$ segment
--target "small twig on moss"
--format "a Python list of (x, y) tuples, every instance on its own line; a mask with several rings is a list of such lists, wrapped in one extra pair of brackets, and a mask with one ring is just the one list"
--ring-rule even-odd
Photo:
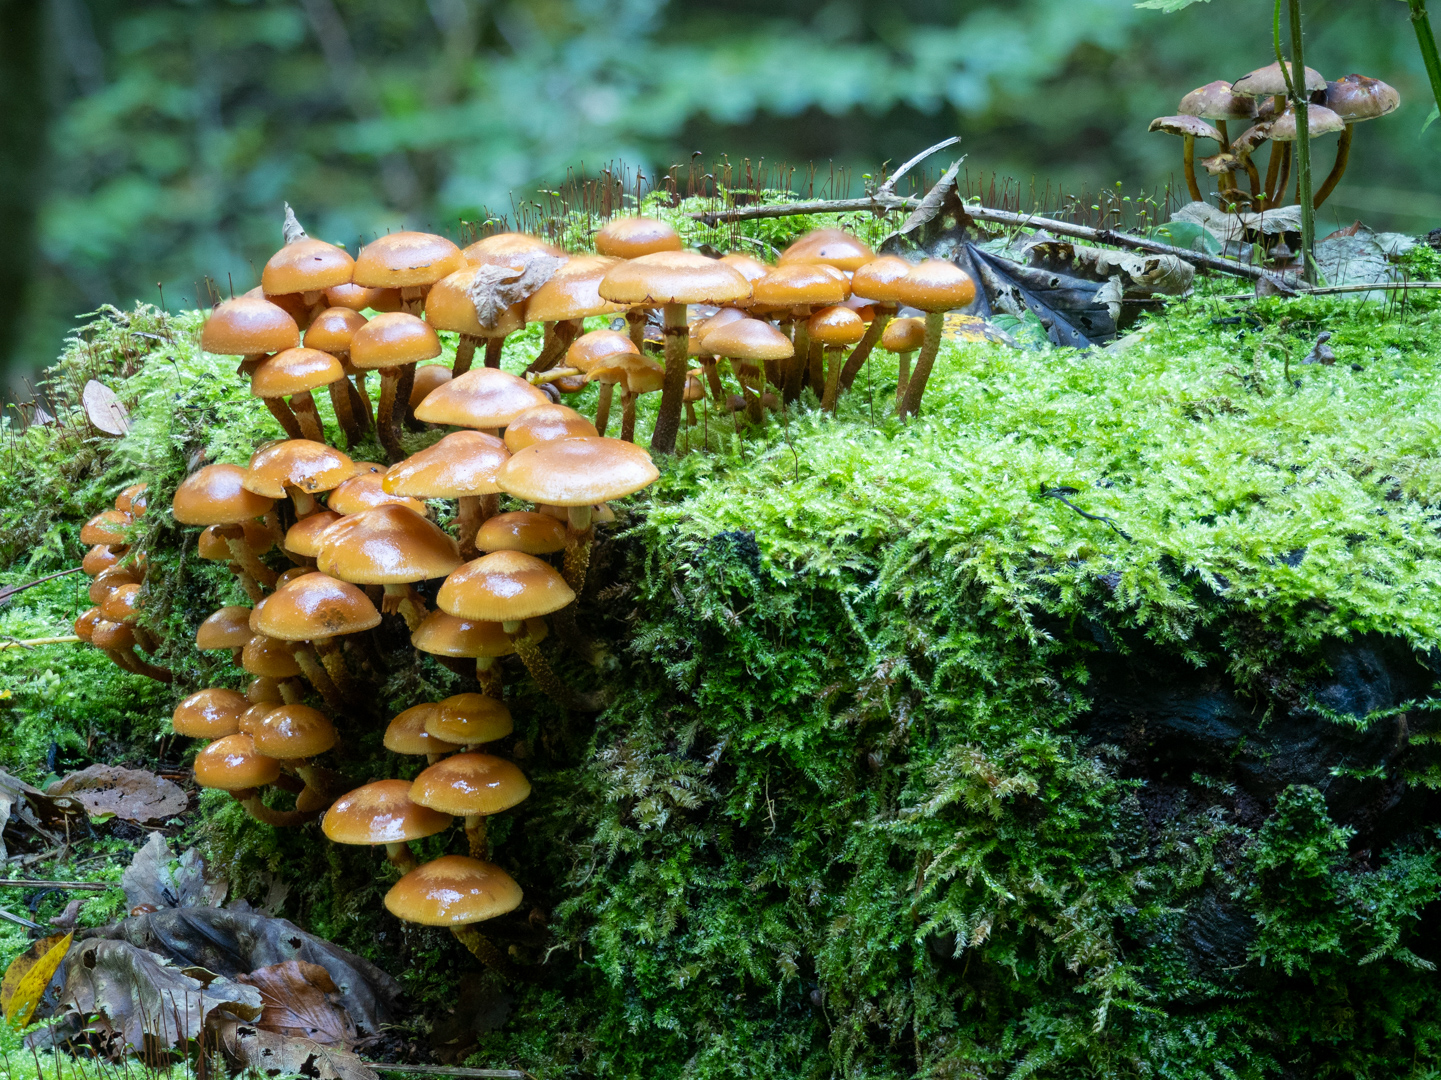
[(1088, 513), (1071, 503), (1066, 496), (1078, 494), (1078, 489), (1066, 486), (1041, 490), (1041, 497), (1056, 499), (1084, 518), (1106, 524), (1125, 540), (1131, 543), (1134, 539), (1111, 518), (1107, 516)]
[(378, 1072), (403, 1073), (415, 1073), (428, 1075), (485, 1078), (496, 1078), (496, 1080), (535, 1080), (534, 1075), (525, 1070), (502, 1069), (492, 1069), (385, 1063), (381, 1062), (365, 1061), (366, 1065)]
[(98, 892), (121, 888), (120, 883), (81, 882), (18, 879), (0, 879), (0, 887), (40, 887), (52, 889), (67, 890), (94, 891)]
[(47, 637), (28, 639), (20, 639), (10, 638), (0, 643), (0, 650), (15, 648), (30, 648), (43, 645), (77, 643), (83, 640), (79, 636), (72, 635)]
[(82, 571), (83, 567), (77, 566), (42, 577), (20, 585), (9, 585), (0, 587), (0, 605), (6, 603), (12, 596), (43, 583)]

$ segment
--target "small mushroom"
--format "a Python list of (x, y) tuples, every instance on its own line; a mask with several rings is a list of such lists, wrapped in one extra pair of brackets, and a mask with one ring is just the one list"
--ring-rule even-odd
[(302, 347), (280, 351), (260, 363), (251, 374), (251, 395), (267, 400), (289, 396), (289, 406), (296, 416), (303, 438), (325, 443), (325, 432), (311, 392), (320, 387), (328, 387), (344, 378), (344, 371), (339, 361), (328, 353), (316, 349)]
[(898, 291), (903, 303), (926, 312), (924, 342), (907, 386), (906, 398), (898, 414), (903, 418), (918, 415), (924, 393), (940, 344), (946, 311), (967, 306), (974, 301), (976, 293), (975, 284), (968, 274), (953, 263), (936, 259), (929, 259), (915, 266), (898, 284)]
[(424, 603), (412, 585), (417, 582), (446, 576), (462, 565), (456, 542), (428, 520), (401, 506), (383, 506), (346, 517), (326, 532), (317, 561), (319, 571), (353, 584), (384, 586), (383, 612), (401, 612), (410, 631), (417, 629), (425, 613)]
[(393, 495), (424, 499), (441, 498), (459, 500), (455, 525), (461, 557), (476, 556), (476, 533), (498, 509), (499, 488), (494, 479), (510, 456), (507, 446), (496, 436), (477, 431), (459, 431), (446, 436), (430, 447), (390, 467), (382, 481), (383, 490)]
[[(683, 246), (680, 236), (671, 226), (655, 219), (637, 215), (614, 218), (595, 233), (595, 245), (598, 254), (627, 260), (666, 251), (680, 251)], [(629, 335), (637, 351), (644, 352), (645, 344), (644, 338), (646, 307), (635, 307), (627, 312)]]
[(887, 327), (881, 342), (883, 348), (898, 355), (899, 361), (896, 394), (896, 404), (899, 411), (904, 398), (909, 377), (912, 355), (924, 345), (925, 321), (919, 318), (909, 317), (893, 320)]
[(512, 454), (536, 443), (560, 439), (582, 437), (596, 437), (598, 433), (594, 425), (577, 411), (563, 405), (547, 403), (535, 406), (518, 415), (506, 428), (504, 438), (505, 445)]
[[(567, 368), (585, 374), (611, 357), (627, 353), (640, 356), (639, 350), (628, 336), (615, 331), (603, 329), (589, 332), (576, 339), (566, 352), (565, 361)], [(604, 436), (607, 430), (612, 397), (613, 383), (600, 381), (594, 425), (599, 435)]]
[(418, 313), (425, 305), (427, 295), (435, 283), (466, 266), (466, 258), (454, 243), (443, 237), (430, 233), (403, 231), (385, 235), (365, 246), (355, 261), (352, 278), (354, 284), (371, 288), (398, 289), (405, 312)]
[(323, 534), (330, 526), (340, 520), (343, 515), (328, 509), (318, 511), (298, 521), (286, 532), (283, 545), (287, 553), (298, 562), (303, 559), (312, 560), (318, 555)]
[(246, 472), (237, 466), (229, 464), (212, 464), (201, 468), (180, 483), (172, 500), (172, 515), (181, 524), (214, 527), (230, 549), (232, 570), (254, 603), (263, 595), (262, 588), (273, 586), (277, 575), (257, 557), (248, 541), (244, 524), (269, 513), (273, 505), (273, 498), (260, 495), (244, 487)]
[(431, 393), (415, 411), (416, 418), (430, 424), (477, 429), (495, 435), (525, 410), (549, 401), (545, 394), (524, 379), (494, 368), (477, 368), (455, 377)]
[(628, 312), (628, 305), (607, 300), (600, 296), (598, 288), (606, 273), (622, 260), (613, 256), (598, 255), (572, 257), (525, 301), (525, 318), (527, 322), (543, 322), (546, 328), (545, 342), (540, 354), (527, 370), (535, 372), (546, 371), (555, 365), (582, 331), (584, 318)]
[(198, 651), (229, 650), (232, 654), (235, 663), (239, 665), (244, 647), (253, 635), (249, 625), (249, 621), (252, 609), (244, 606), (225, 606), (208, 616), (198, 627), (195, 642)]
[[(502, 670), (495, 660), (515, 653), (514, 644), (500, 623), (459, 618), (440, 610), (429, 612), (411, 637), (412, 645), (418, 649), (436, 656), (443, 662), (459, 663), (462, 659), (473, 659), (475, 675), (485, 695), (498, 701), (503, 697)], [(547, 627), (542, 619), (531, 619), (526, 624), (526, 635), (537, 644), (547, 636)], [(563, 529), (553, 522), (561, 536), (563, 545)]]
[(387, 492), (384, 487), (385, 473), (362, 472), (341, 483), (326, 496), (327, 509), (344, 517), (382, 506), (401, 506), (422, 517), (429, 517), (429, 509), (423, 501), (409, 496)]
[[(336, 637), (362, 632), (380, 624), (381, 616), (364, 592), (353, 585), (323, 573), (302, 571), (300, 576), (282, 585), (255, 608), (248, 623), (254, 631), (275, 639), (296, 643), (291, 650), (307, 677), (332, 707), (344, 707), (342, 698), (353, 696), (355, 691)], [(328, 679), (317, 678), (316, 653)]]
[(314, 708), (301, 704), (284, 704), (269, 708), (248, 730), (256, 751), (292, 767), (310, 793), (304, 800), (311, 807), (327, 806), (335, 799), (329, 788), (334, 784), (333, 776), (315, 766), (311, 759), (331, 749), (337, 741), (337, 733), (329, 718)]
[(1195, 172), (1195, 139), (1199, 137), (1221, 142), (1223, 138), (1218, 129), (1198, 117), (1181, 114), (1156, 118), (1149, 126), (1149, 132), (1160, 132), (1181, 137), (1183, 141), (1183, 165), (1189, 193), (1194, 201), (1202, 201), (1202, 196)]
[[(763, 420), (762, 401), (765, 389), (765, 372), (767, 363), (778, 363), (793, 357), (795, 349), (791, 341), (770, 323), (751, 318), (732, 321), (708, 331), (705, 340), (708, 347), (730, 360), (741, 383), (748, 414), (753, 423)], [(758, 373), (754, 380), (742, 377), (742, 369), (748, 367)]]
[(374, 419), (364, 381), (365, 373), (350, 364), (350, 348), (354, 335), (367, 321), (360, 313), (343, 306), (327, 308), (314, 320), (304, 334), (304, 346), (333, 355), (342, 367), (342, 377), (328, 385), (329, 395), (339, 424), (346, 435), (348, 446), (354, 446)]
[[(1274, 189), (1268, 188), (1267, 206), (1280, 205), (1284, 199), (1289, 180), (1291, 164), (1290, 145), (1296, 139), (1298, 127), (1294, 109), (1288, 108), (1269, 125), (1268, 136), (1273, 142), (1284, 147), (1288, 152), (1281, 162), (1279, 179)], [(1307, 126), (1309, 137), (1313, 139), (1325, 134), (1344, 131), (1346, 126), (1340, 117), (1330, 109), (1319, 105), (1308, 105), (1306, 110), (1308, 119)]]
[(279, 761), (257, 752), (250, 736), (240, 732), (215, 740), (200, 751), (194, 762), (194, 773), (197, 786), (226, 791), (256, 820), (274, 827), (292, 827), (313, 819), (316, 814), (298, 810), (284, 811), (271, 808), (264, 803), (259, 789), (276, 783), (282, 774)]
[[(425, 723), (439, 708), (438, 703), (428, 702), (404, 710), (393, 718), (387, 726), (383, 739), (384, 747), (394, 753), (405, 755), (424, 755), (428, 764), (433, 764), (448, 754), (460, 751), (462, 747), (458, 744), (438, 738), (427, 733)], [(437, 616), (443, 619), (452, 618), (441, 612), (432, 612), (427, 618), (427, 623)]]
[(359, 370), (379, 370), (381, 374), (381, 394), (376, 418), (377, 434), (392, 463), (406, 456), (400, 442), (399, 429), (408, 409), (416, 362), (440, 356), (441, 346), (434, 329), (416, 316), (405, 312), (379, 314), (356, 331), (351, 340), (351, 364)]
[(408, 873), (388, 891), (384, 899), (385, 907), (399, 919), (425, 925), (449, 927), (456, 938), (482, 963), (501, 973), (510, 972), (511, 965), (504, 954), (475, 928), (476, 924), (514, 910), (523, 899), (520, 886), (499, 867), (471, 858), (450, 855), (439, 858)]
[(1357, 74), (1352, 74), (1327, 84), (1325, 106), (1338, 115), (1344, 124), (1332, 169), (1314, 196), (1313, 205), (1318, 208), (1334, 190), (1346, 171), (1355, 124), (1388, 115), (1400, 106), (1399, 92), (1382, 81)]
[(471, 857), (483, 860), (489, 857), (486, 818), (504, 812), (529, 797), (531, 785), (519, 768), (507, 760), (488, 754), (467, 752), (450, 756), (430, 766), (418, 775), (409, 793), (412, 801), (442, 813), (463, 818)]
[(319, 509), (314, 496), (333, 489), (360, 471), (356, 464), (343, 452), (312, 440), (297, 439), (271, 443), (253, 454), (242, 476), (241, 484), (246, 491), (272, 499), (291, 498), (297, 519), (303, 519)]
[(471, 370), (476, 348), (483, 341), (485, 345), (484, 367), (499, 369), (506, 337), (524, 328), (524, 304), (515, 304), (503, 310), (492, 327), (481, 323), (471, 292), (480, 273), (480, 266), (469, 265), (438, 282), (427, 297), (426, 320), (434, 329), (458, 333), (459, 337), (452, 375), (457, 377)]
[[(754, 305), (787, 311), (789, 315), (784, 322), (795, 320), (794, 354), (787, 367), (782, 385), (784, 402), (796, 401), (809, 378), (818, 396), (823, 392), (823, 377), (812, 378), (812, 349), (803, 323), (815, 309), (843, 303), (850, 296), (851, 284), (843, 271), (824, 263), (793, 262), (775, 268), (763, 278), (753, 283), (752, 312), (756, 310)], [(816, 344), (814, 362), (817, 368), (821, 362), (821, 346)]]
[(238, 734), (241, 716), (252, 706), (245, 696), (232, 690), (220, 688), (211, 688), (201, 690), (185, 698), (177, 705), (172, 714), (172, 728), (176, 734), (187, 737), (210, 740)]
[[(827, 364), (826, 382), (821, 404), (823, 410), (832, 413), (836, 411), (840, 385), (840, 377), (845, 347), (857, 345), (865, 335), (865, 324), (859, 315), (848, 307), (837, 305), (816, 311), (807, 322), (807, 333), (810, 340), (821, 344), (825, 351)], [(754, 407), (756, 414), (760, 411), (758, 399)]]
[(340, 797), (325, 812), (321, 825), (323, 834), (333, 842), (350, 845), (384, 846), (387, 859), (404, 874), (414, 871), (419, 864), (408, 842), (442, 832), (452, 824), (452, 817), (415, 803), (410, 798), (411, 780), (389, 779), (367, 784)]
[[(287, 311), (260, 296), (243, 296), (222, 302), (211, 313), (202, 328), (200, 345), (203, 352), (242, 356), (241, 372), (248, 375), (267, 355), (300, 345), (300, 331), (296, 321)], [(301, 437), (298, 422), (288, 408), (272, 408), (272, 412), (290, 437)]]
[[(280, 303), (287, 297), (302, 308), (312, 319), (328, 306), (325, 290), (350, 284), (355, 262), (345, 250), (321, 240), (308, 237), (296, 222), (293, 237), (268, 260), (261, 273), (261, 290), (271, 302)], [(296, 221), (287, 206), (287, 225)]]

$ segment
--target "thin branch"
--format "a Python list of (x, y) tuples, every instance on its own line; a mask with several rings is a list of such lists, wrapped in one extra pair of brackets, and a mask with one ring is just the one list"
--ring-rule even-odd
[(78, 882), (38, 880), (20, 879), (0, 879), (0, 887), (29, 887), (68, 890), (91, 891), (99, 892), (122, 887), (118, 883)]
[(8, 601), (12, 596), (43, 583), (65, 576), (80, 572), (84, 568), (77, 566), (42, 577), (20, 585), (12, 585), (0, 587), (0, 606)]
[[(1296, 290), (1296, 295), (1301, 296), (1328, 295), (1377, 291), (1417, 291), (1441, 289), (1441, 281), (1410, 281), (1408, 282), (1382, 282), (1319, 287), (1310, 289), (1302, 288)], [(1224, 295), (1216, 299), (1227, 302), (1251, 301), (1257, 297), (1252, 293)]]
[(30, 648), (43, 645), (64, 644), (77, 643), (83, 640), (79, 637), (74, 635), (36, 638), (30, 639), (11, 639), (7, 641), (0, 642), (0, 650), (15, 648)]
[(882, 196), (889, 196), (893, 195), (896, 183), (912, 168), (922, 161), (936, 153), (951, 146), (958, 144), (961, 140), (959, 136), (953, 136), (922, 151), (901, 165), (896, 172), (877, 189), (876, 194)]
[(1081, 509), (1069, 501), (1067, 496), (1077, 494), (1077, 489), (1064, 486), (1041, 491), (1041, 498), (1052, 498), (1064, 504), (1085, 519), (1101, 522), (1106, 524), (1125, 540), (1132, 541), (1132, 537), (1109, 516), (1092, 514)]
[(533, 1075), (523, 1070), (474, 1068), (384, 1063), (379, 1062), (365, 1061), (366, 1065), (378, 1072), (423, 1074), (427, 1075), (484, 1078), (495, 1078), (495, 1080), (534, 1080)]

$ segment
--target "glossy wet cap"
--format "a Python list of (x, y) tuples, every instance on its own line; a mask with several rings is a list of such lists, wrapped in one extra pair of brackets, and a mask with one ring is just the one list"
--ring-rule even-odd
[(91, 642), (95, 627), (102, 619), (99, 608), (92, 606), (74, 620), (72, 628), (75, 635), (85, 642)]
[[(1345, 128), (1345, 123), (1339, 115), (1324, 106), (1309, 105), (1307, 109), (1308, 127), (1308, 135), (1313, 138), (1326, 134), (1339, 132)], [(1295, 111), (1289, 108), (1270, 125), (1269, 138), (1276, 142), (1287, 142), (1295, 140), (1297, 133), (1297, 120)]]
[[(383, 739), (384, 747), (394, 753), (405, 755), (420, 755), (445, 754), (457, 751), (462, 747), (428, 734), (425, 729), (425, 722), (437, 713), (437, 703), (423, 703), (407, 709), (395, 716), (387, 726)], [(445, 616), (439, 611), (430, 614)]]
[(245, 645), (242, 652), (241, 665), (247, 672), (276, 679), (292, 678), (301, 675), (301, 668), (285, 642), (257, 633)]
[(752, 256), (738, 252), (733, 252), (722, 257), (719, 261), (733, 268), (749, 281), (753, 282), (765, 276), (772, 268), (764, 262)]
[(555, 506), (587, 506), (623, 497), (647, 486), (658, 478), (659, 474), (646, 450), (632, 443), (617, 439), (594, 437), (568, 439), (534, 444), (515, 454), (499, 474), (498, 482), (507, 493), (527, 501)]
[(320, 711), (302, 704), (283, 704), (272, 709), (254, 725), (251, 735), (256, 750), (268, 756), (283, 760), (307, 758), (323, 753), (334, 746), (337, 736), (333, 723)]
[(201, 347), (203, 351), (225, 355), (262, 355), (300, 346), (300, 331), (295, 319), (281, 307), (261, 297), (243, 296), (222, 302), (211, 313), (201, 331)]
[(218, 739), (201, 750), (194, 761), (195, 782), (201, 787), (231, 791), (238, 791), (260, 787), (273, 783), (280, 775), (279, 761), (258, 753), (250, 736), (242, 734), (234, 734)]
[(357, 311), (344, 307), (333, 307), (324, 311), (314, 319), (304, 334), (304, 344), (306, 348), (318, 350), (334, 355), (348, 352), (355, 333), (367, 324), (366, 318)]
[[(230, 562), (233, 558), (228, 539), (221, 533), (230, 531), (231, 525), (213, 525), (205, 527), (197, 539), (197, 551), (201, 559)], [(257, 521), (247, 520), (237, 523), (243, 532), (243, 543), (253, 554), (262, 555), (274, 546), (274, 534)]]
[(855, 271), (850, 281), (853, 297), (884, 304), (900, 304), (897, 288), (898, 282), (908, 274), (912, 264), (897, 256), (888, 255), (875, 258)]
[(141, 585), (132, 581), (115, 585), (100, 604), (102, 617), (111, 621), (128, 623), (134, 622), (143, 608), (143, 602), (140, 595)]
[(476, 693), (461, 693), (436, 703), (436, 709), (425, 721), (425, 731), (438, 738), (463, 745), (486, 743), (506, 737), (513, 732), (513, 721), (510, 711), (503, 703), (485, 695)]
[(974, 301), (976, 293), (975, 285), (971, 277), (953, 263), (937, 259), (930, 259), (912, 267), (907, 276), (897, 284), (902, 303), (929, 312), (942, 312), (967, 306)]
[(239, 648), (243, 649), (253, 634), (249, 623), (251, 608), (243, 606), (225, 606), (214, 612), (201, 623), (196, 634), (196, 648), (201, 651)]
[(321, 823), (322, 832), (331, 842), (355, 845), (374, 845), (405, 842), (436, 834), (450, 827), (452, 820), (449, 816), (413, 803), (409, 796), (411, 780), (388, 779), (370, 783), (345, 794), (327, 809)]
[(83, 544), (92, 545), (96, 544), (121, 545), (126, 542), (124, 533), (133, 523), (132, 515), (124, 511), (112, 509), (103, 512), (90, 519), (80, 530), (79, 540)]
[(657, 306), (661, 305), (703, 303), (720, 304), (747, 299), (751, 293), (751, 284), (732, 267), (693, 252), (668, 250), (642, 256), (618, 264), (606, 274), (599, 287), (601, 297), (623, 304)]
[(433, 391), (414, 411), (416, 419), (433, 424), (486, 429), (503, 428), (522, 412), (537, 405), (550, 402), (545, 394), (525, 380), (506, 372), (492, 368), (473, 368)]
[(286, 583), (258, 604), (251, 622), (253, 630), (281, 640), (312, 640), (364, 631), (380, 624), (381, 616), (366, 594), (354, 585), (319, 572), (308, 572)]
[(465, 259), (458, 247), (446, 238), (430, 233), (403, 231), (382, 236), (364, 247), (355, 262), (351, 280), (358, 285), (376, 288), (404, 288), (430, 285), (465, 266)]
[(619, 353), (591, 365), (585, 377), (587, 382), (596, 382), (620, 385), (629, 393), (638, 394), (658, 392), (663, 388), (665, 371), (664, 366), (649, 357), (636, 353)]
[(117, 564), (101, 572), (88, 586), (88, 597), (93, 604), (102, 605), (119, 586), (130, 584), (138, 584), (144, 579), (137, 568), (129, 564)]
[(412, 411), (433, 391), (452, 379), (452, 370), (444, 364), (423, 364), (416, 368), (408, 401)]
[(776, 268), (754, 283), (752, 302), (770, 307), (825, 306), (841, 303), (850, 295), (850, 282), (843, 272), (827, 264), (791, 263)]
[(843, 271), (854, 271), (875, 257), (874, 252), (856, 236), (837, 228), (824, 228), (811, 231), (801, 236), (781, 253), (779, 264), (825, 264)]
[(97, 648), (122, 651), (133, 648), (135, 644), (134, 633), (130, 626), (105, 619), (97, 610), (97, 617), (91, 625), (90, 640)]
[(261, 276), (261, 289), (268, 295), (291, 293), (320, 292), (329, 288), (350, 283), (355, 262), (345, 250), (324, 241), (308, 237), (284, 246), (267, 261)]
[(739, 308), (731, 307), (723, 307), (715, 313), (692, 326), (690, 336), (692, 346), (701, 348), (705, 354), (715, 355), (711, 349), (704, 344), (704, 339), (711, 333), (725, 326), (748, 318), (747, 312)]
[(598, 288), (606, 273), (622, 260), (614, 257), (598, 255), (573, 257), (525, 301), (525, 317), (527, 322), (554, 322), (619, 313), (627, 310), (627, 305), (606, 300), (600, 296)]
[(1208, 120), (1252, 120), (1256, 115), (1256, 102), (1254, 97), (1234, 92), (1229, 82), (1217, 80), (1191, 91), (1182, 98), (1177, 111), (1181, 114), (1193, 116)]
[(501, 312), (495, 327), (487, 328), (480, 323), (478, 313), (470, 292), (481, 272), (480, 266), (468, 266), (448, 276), (433, 287), (425, 300), (426, 320), (433, 328), (480, 337), (504, 337), (522, 328), (525, 320), (523, 304), (515, 304)]
[(816, 312), (807, 320), (807, 332), (811, 340), (826, 346), (840, 346), (856, 344), (865, 334), (865, 323), (858, 313), (846, 306), (832, 306)]
[(333, 308), (348, 309), (358, 313), (370, 308), (377, 310), (383, 310), (379, 305), (381, 297), (387, 290), (369, 288), (351, 283), (331, 287), (325, 290), (326, 302)]
[(400, 506), (383, 506), (354, 515), (325, 534), (317, 561), (319, 570), (345, 581), (361, 584), (402, 584), (446, 576), (461, 565), (456, 542), (431, 522)]
[(1400, 102), (1399, 91), (1380, 80), (1357, 74), (1351, 74), (1327, 84), (1325, 106), (1337, 114), (1345, 123), (1356, 123), (1385, 116), (1399, 107)]
[(1176, 136), (1189, 136), (1195, 138), (1204, 138), (1219, 142), (1221, 138), (1219, 130), (1209, 123), (1199, 117), (1181, 114), (1177, 115), (1158, 117), (1151, 122), (1148, 128), (1150, 132), (1160, 132)]
[(463, 254), (468, 261), (475, 264), (502, 263), (510, 256), (535, 252), (560, 256), (567, 254), (563, 250), (538, 237), (529, 234), (516, 232), (501, 232), (478, 240), (465, 248)]
[(374, 370), (417, 362), (438, 356), (441, 351), (440, 341), (433, 328), (416, 316), (405, 312), (390, 312), (377, 315), (355, 331), (350, 344), (350, 362), (356, 369)]
[(239, 733), (252, 736), (260, 721), (272, 711), (280, 706), (282, 702), (253, 703), (240, 717), (238, 723)]
[(531, 785), (519, 768), (510, 761), (488, 754), (470, 752), (453, 755), (428, 767), (417, 776), (411, 788), (412, 801), (443, 813), (459, 816), (498, 814), (524, 801), (531, 793)]
[(243, 485), (246, 470), (232, 464), (212, 464), (201, 468), (181, 482), (172, 501), (172, 512), (176, 521), (182, 524), (203, 526), (241, 522), (264, 515), (273, 506), (273, 498), (247, 490)]
[(278, 683), (274, 678), (264, 676), (256, 676), (248, 683), (245, 695), (248, 701), (253, 704), (268, 703), (280, 704), (283, 700)]
[(382, 490), (398, 496), (417, 498), (460, 498), (499, 493), (496, 475), (510, 458), (510, 452), (500, 438), (478, 431), (466, 430), (449, 434), (430, 447), (417, 453), (389, 468), (382, 479)]
[(254, 397), (275, 398), (308, 391), (325, 386), (345, 376), (340, 362), (328, 353), (317, 349), (301, 347), (285, 350), (261, 362), (251, 375), (251, 392)]
[(117, 495), (114, 504), (115, 509), (130, 513), (135, 517), (143, 516), (147, 505), (146, 492), (149, 486), (144, 482), (128, 486)]
[(665, 251), (679, 251), (682, 247), (681, 238), (671, 226), (658, 220), (641, 216), (615, 217), (595, 234), (595, 249), (600, 255), (629, 259)]
[(413, 498), (389, 493), (383, 487), (384, 474), (364, 472), (349, 479), (335, 488), (327, 497), (327, 509), (346, 516), (383, 506), (402, 506), (421, 517), (428, 517), (429, 511), (423, 502)]
[(342, 452), (324, 444), (310, 440), (300, 439), (272, 443), (253, 455), (243, 475), (242, 485), (246, 490), (272, 499), (285, 497), (287, 485), (311, 494), (332, 490), (358, 471), (354, 462)]
[(520, 621), (545, 615), (565, 607), (575, 599), (575, 593), (554, 568), (537, 557), (514, 551), (497, 551), (467, 563), (449, 576), (439, 590), (437, 604), (442, 610), (461, 618), (500, 622)]
[(341, 514), (328, 510), (322, 510), (312, 514), (299, 521), (286, 532), (283, 546), (291, 553), (306, 558), (313, 558), (318, 554), (322, 535), (330, 526), (341, 519)]
[(512, 911), (520, 905), (523, 895), (520, 886), (499, 866), (462, 856), (448, 855), (421, 866), (402, 877), (385, 895), (384, 904), (391, 913), (402, 920), (431, 926), (455, 926), (481, 922)]
[(909, 317), (894, 319), (888, 324), (882, 335), (881, 344), (884, 349), (897, 353), (909, 353), (920, 349), (924, 341), (925, 326), (924, 319)]
[(506, 446), (512, 454), (536, 443), (568, 438), (587, 437), (598, 437), (598, 432), (594, 425), (577, 411), (563, 405), (549, 403), (535, 406), (518, 415), (506, 428), (504, 439)]
[(706, 346), (714, 355), (756, 361), (783, 359), (794, 355), (794, 347), (791, 341), (770, 323), (760, 320), (747, 318), (730, 322), (708, 332), (705, 337)]
[(97, 543), (87, 551), (82, 561), (82, 569), (85, 575), (94, 578), (105, 570), (117, 564), (122, 557), (122, 554), (111, 550), (111, 544)]
[[(1230, 86), (1233, 93), (1254, 97), (1261, 97), (1283, 95), (1287, 93), (1286, 82), (1279, 63), (1274, 63), (1248, 73)], [(1305, 72), (1306, 92), (1313, 92), (1326, 89), (1326, 80), (1316, 70), (1306, 67)], [(1290, 72), (1292, 66), (1288, 62), (1286, 71)]]
[(639, 355), (639, 351), (627, 334), (605, 329), (589, 332), (577, 338), (568, 349), (565, 358), (565, 364), (587, 373), (596, 364), (615, 356), (624, 354)]
[(477, 549), (484, 552), (507, 550), (519, 551), (538, 556), (563, 551), (566, 545), (566, 527), (562, 522), (548, 515), (527, 511), (515, 511), (492, 516), (479, 528), (475, 540)]
[[(430, 611), (411, 636), (412, 645), (419, 650), (433, 654), (466, 658), (496, 658), (514, 654), (514, 646), (500, 623), (459, 618), (440, 610)], [(542, 619), (531, 619), (526, 622), (526, 633), (532, 641), (539, 642), (547, 636), (547, 627)]]
[(183, 699), (172, 713), (172, 726), (175, 733), (186, 737), (206, 739), (217, 739), (236, 734), (239, 730), (240, 717), (251, 705), (244, 695), (232, 690), (220, 688), (202, 689)]

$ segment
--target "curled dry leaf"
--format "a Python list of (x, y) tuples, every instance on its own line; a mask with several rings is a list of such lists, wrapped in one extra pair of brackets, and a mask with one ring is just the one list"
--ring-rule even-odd
[(73, 798), (66, 796), (53, 797), (0, 770), (0, 863), (11, 855), (7, 845), (19, 843), (23, 845), (37, 837), (47, 845), (54, 845), (63, 842), (64, 819), (67, 814), (83, 813), (83, 807)]
[(188, 806), (187, 796), (179, 786), (150, 772), (103, 765), (92, 765), (51, 784), (46, 790), (50, 796), (69, 795), (76, 799), (90, 816), (111, 815), (129, 821), (140, 823), (165, 820), (183, 812)]
[(565, 262), (566, 258), (539, 251), (516, 254), (508, 265), (487, 264), (478, 267), (467, 295), (475, 307), (479, 323), (488, 329), (495, 327), (507, 309), (526, 299), (548, 281)]
[(1039, 268), (1058, 271), (1083, 280), (1095, 281), (1101, 284), (1094, 297), (1096, 303), (1105, 304), (1113, 322), (1118, 326), (1123, 324), (1122, 307), (1125, 302), (1145, 299), (1157, 295), (1182, 296), (1191, 289), (1196, 271), (1191, 264), (1175, 256), (1126, 252), (1082, 245), (1063, 240), (1046, 239), (1027, 245), (1024, 251), (1031, 264)]
[(207, 880), (203, 861), (194, 848), (187, 849), (177, 858), (172, 852), (163, 835), (157, 832), (152, 834), (122, 875), (121, 883), (129, 909), (145, 905), (159, 909), (215, 906), (222, 902), (228, 889), (225, 879)]
[(251, 1024), (219, 1018), (213, 1027), (214, 1039), (230, 1064), (236, 1071), (253, 1071), (263, 1077), (300, 1076), (316, 1080), (378, 1080), (377, 1074), (353, 1052), (325, 1045), (308, 1038), (285, 1036)]
[(237, 981), (255, 986), (261, 994), (263, 1011), (255, 1026), (283, 1036), (303, 1038), (328, 1046), (353, 1047), (358, 1037), (357, 1028), (342, 1004), (338, 988), (324, 967), (303, 961), (289, 960), (238, 976)]
[(125, 435), (130, 429), (129, 413), (113, 391), (102, 383), (92, 379), (87, 382), (82, 392), (82, 402), (87, 418), (96, 429), (111, 435)]

